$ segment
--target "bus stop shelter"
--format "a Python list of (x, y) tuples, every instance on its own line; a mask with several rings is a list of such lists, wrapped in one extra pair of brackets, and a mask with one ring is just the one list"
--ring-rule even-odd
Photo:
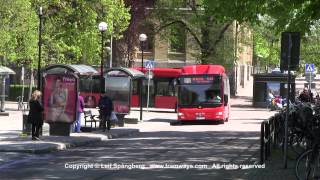
[(56, 135), (69, 136), (71, 127), (70, 127), (76, 119), (77, 108), (78, 94), (78, 83), (80, 75), (88, 75), (98, 73), (95, 69), (90, 66), (84, 65), (71, 65), (58, 64), (54, 65), (51, 65), (45, 68), (42, 72), (42, 84), (41, 88), (43, 95), (44, 117), (44, 121), (50, 125), (50, 129), (49, 131), (50, 135)]
[(4, 115), (8, 115), (8, 113), (4, 113), (5, 111), (5, 99), (6, 93), (5, 95), (6, 85), (6, 79), (9, 78), (10, 73), (11, 74), (15, 74), (15, 72), (11, 69), (7, 67), (3, 66), (0, 66), (0, 78), (2, 86), (1, 91), (1, 114)]
[(131, 106), (131, 99), (133, 88), (132, 80), (138, 80), (140, 86), (134, 91), (140, 91), (140, 87), (142, 83), (142, 80), (145, 79), (145, 74), (140, 71), (133, 69), (124, 68), (120, 67), (115, 67), (117, 68), (112, 68), (107, 70), (104, 75), (105, 81), (105, 91), (109, 97), (113, 100), (114, 111), (117, 115), (118, 119), (118, 123), (119, 127), (124, 125), (124, 121), (123, 121), (125, 114), (129, 114)]
[[(267, 73), (263, 74), (253, 74), (253, 79), (254, 77), (253, 84), (253, 106), (256, 107), (267, 107), (268, 105), (267, 100), (267, 96), (268, 90), (271, 90), (274, 94), (276, 96), (281, 96), (282, 98), (286, 98), (287, 96), (287, 92), (288, 74), (278, 73), (275, 74), (271, 73)], [(296, 76), (292, 74), (291, 81), (291, 95), (290, 97), (291, 101), (294, 101), (295, 95), (295, 80)]]

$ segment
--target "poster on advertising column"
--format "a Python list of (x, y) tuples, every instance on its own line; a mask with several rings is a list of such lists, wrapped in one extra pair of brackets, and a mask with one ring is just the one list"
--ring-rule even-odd
[(271, 90), (271, 93), (275, 96), (280, 96), (280, 82), (267, 82), (267, 93), (269, 89), (270, 92)]
[(47, 74), (44, 78), (43, 98), (44, 112), (44, 121), (48, 123), (53, 123), (57, 122), (64, 123), (72, 123), (76, 120), (77, 96), (77, 81), (75, 76), (71, 75)]

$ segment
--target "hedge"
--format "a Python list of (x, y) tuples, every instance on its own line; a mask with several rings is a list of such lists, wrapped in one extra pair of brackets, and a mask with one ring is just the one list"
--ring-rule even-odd
[[(21, 96), (22, 91), (22, 87), (24, 86), (20, 85), (10, 85), (9, 87), (9, 91), (7, 95), (8, 95), (6, 99), (6, 100), (11, 101), (17, 101), (17, 97), (20, 96)], [(26, 85), (24, 87), (24, 101), (28, 101), (29, 87), (30, 86)], [(32, 89), (32, 93), (35, 89), (36, 91), (36, 87), (33, 87)]]

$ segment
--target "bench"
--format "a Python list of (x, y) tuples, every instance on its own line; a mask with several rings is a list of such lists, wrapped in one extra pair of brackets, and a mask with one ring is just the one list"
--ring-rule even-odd
[(96, 125), (97, 122), (100, 122), (100, 116), (98, 115), (93, 115), (91, 110), (87, 110), (85, 111), (84, 112), (85, 125), (85, 127), (87, 123), (90, 123), (91, 125), (90, 127), (92, 128), (92, 124), (94, 123), (96, 129), (97, 126)]

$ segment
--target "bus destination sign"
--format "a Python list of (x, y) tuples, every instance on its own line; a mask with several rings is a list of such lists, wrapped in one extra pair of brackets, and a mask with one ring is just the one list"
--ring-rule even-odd
[(213, 83), (215, 81), (215, 77), (211, 76), (199, 76), (195, 77), (184, 77), (183, 79), (183, 83), (186, 84), (204, 84)]

